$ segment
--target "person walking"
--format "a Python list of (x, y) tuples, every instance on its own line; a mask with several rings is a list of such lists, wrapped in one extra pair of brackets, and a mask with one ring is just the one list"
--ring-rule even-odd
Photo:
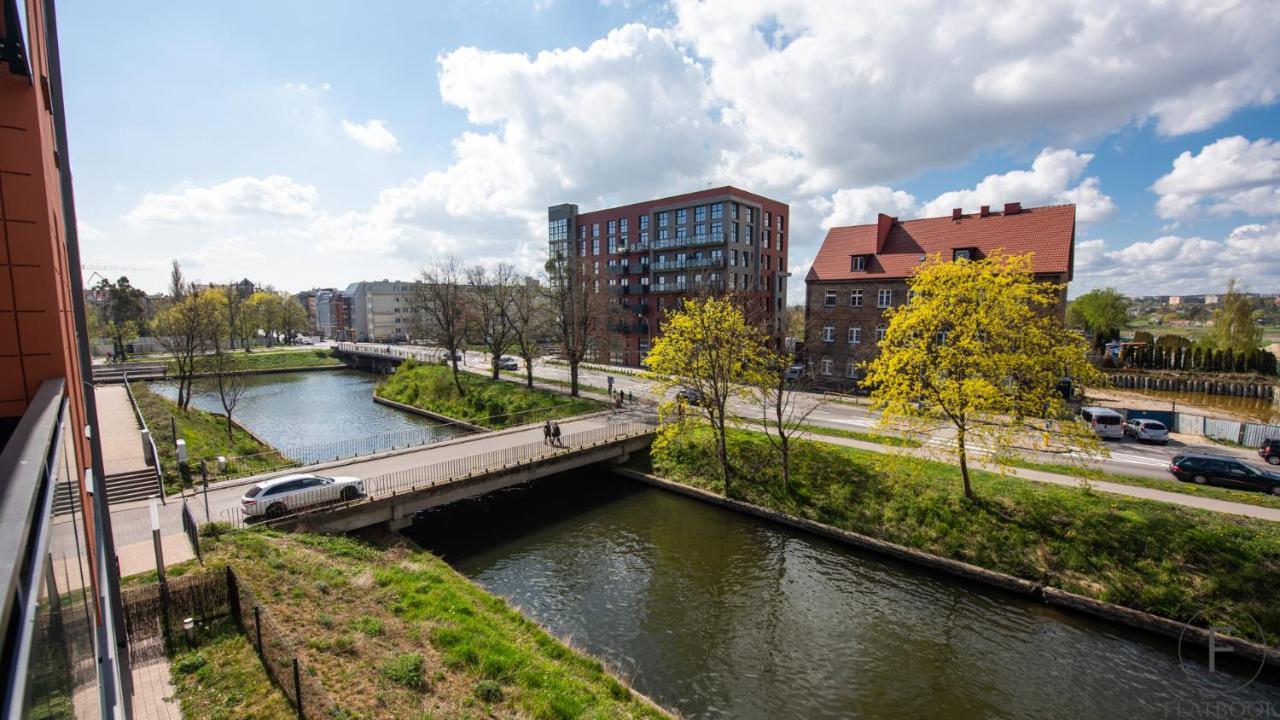
[(543, 428), (544, 438), (544, 444), (549, 444), (551, 440), (552, 432), (551, 421), (548, 419), (544, 424)]
[(634, 395), (632, 391), (628, 390), (627, 392), (628, 400), (628, 404), (634, 405)]
[(558, 422), (553, 424), (551, 430), (553, 442), (553, 446), (560, 446), (561, 442), (561, 430)]

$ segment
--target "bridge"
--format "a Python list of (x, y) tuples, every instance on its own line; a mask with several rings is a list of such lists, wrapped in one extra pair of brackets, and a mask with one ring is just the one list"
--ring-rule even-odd
[(384, 344), (368, 343), (339, 342), (333, 346), (334, 352), (347, 364), (357, 369), (366, 370), (373, 372), (388, 372), (408, 358), (425, 363), (438, 361), (444, 351), (438, 349)]
[[(570, 432), (562, 435), (559, 446), (543, 442), (541, 426), (525, 428), (511, 434), (491, 434), (463, 440), (435, 450), (419, 450), (389, 459), (401, 467), (374, 474), (361, 471), (386, 468), (386, 459), (328, 468), (325, 473), (362, 477), (366, 495), (347, 501), (332, 501), (325, 497), (303, 498), (304, 510), (264, 521), (274, 527), (303, 529), (320, 532), (347, 532), (379, 524), (394, 531), (409, 526), (415, 513), (596, 463), (620, 463), (650, 444), (655, 428), (651, 422), (622, 415), (604, 415), (572, 422)], [(238, 526), (247, 521), (238, 507), (230, 506), (222, 516)], [(236, 495), (245, 488), (240, 483)]]

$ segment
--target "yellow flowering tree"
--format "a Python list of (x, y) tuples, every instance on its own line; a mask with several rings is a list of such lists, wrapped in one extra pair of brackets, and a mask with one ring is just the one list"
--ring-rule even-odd
[(1059, 452), (1098, 450), (1098, 442), (1088, 426), (1073, 416), (1059, 389), (1060, 379), (1070, 376), (1078, 385), (1101, 382), (1101, 375), (1086, 359), (1088, 346), (1083, 336), (1064, 327), (1057, 308), (1062, 286), (1034, 280), (1031, 255), (1009, 255), (997, 252), (981, 260), (950, 260), (934, 255), (909, 279), (909, 302), (887, 311), (888, 327), (877, 358), (869, 364), (866, 381), (872, 388), (872, 407), (882, 412), (881, 422), (931, 433), (947, 427), (954, 433), (954, 453), (960, 467), (966, 498), (974, 498), (968, 467), (969, 447), (978, 445), (997, 466), (1007, 466), (1019, 448), (1053, 449)]
[[(725, 496), (730, 496), (731, 484), (727, 447), (727, 403), (733, 397), (747, 397), (748, 389), (761, 369), (766, 348), (764, 334), (748, 322), (741, 308), (729, 298), (713, 296), (686, 300), (681, 309), (667, 312), (661, 335), (655, 342), (645, 361), (650, 371), (645, 376), (654, 382), (663, 397), (676, 388), (689, 388), (699, 398), (696, 403), (677, 400), (680, 418), (675, 427), (685, 427), (685, 415), (704, 418), (713, 428)], [(669, 405), (664, 414), (671, 414)]]

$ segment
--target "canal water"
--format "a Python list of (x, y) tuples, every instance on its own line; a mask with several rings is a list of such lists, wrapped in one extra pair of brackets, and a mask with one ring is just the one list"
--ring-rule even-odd
[(822, 539), (589, 469), (422, 514), (405, 533), (493, 592), (506, 597), (556, 634), (606, 661), (637, 689), (686, 718), (1091, 718), (1222, 717), (1228, 702), (1280, 713), (1280, 686), (1256, 680), (1241, 691), (1229, 692), (1248, 678), (1209, 670), (1193, 661), (1180, 666), (1176, 644), (871, 555)]
[(1140, 389), (1124, 389), (1125, 393), (1133, 393), (1147, 398), (1169, 402), (1171, 408), (1186, 405), (1215, 410), (1220, 410), (1249, 419), (1255, 422), (1280, 424), (1280, 407), (1268, 399), (1179, 391)]
[[(457, 429), (436, 424), (426, 418), (374, 403), (372, 399), (376, 376), (353, 370), (326, 370), (255, 375), (246, 378), (247, 386), (233, 413), (234, 419), (273, 446), (287, 451), (302, 446), (341, 442), (370, 436), (411, 431), (424, 434), (426, 440), (446, 439), (464, 433)], [(195, 385), (192, 403), (197, 408), (218, 413), (223, 411), (216, 385), (210, 380), (198, 380)], [(151, 384), (153, 390), (172, 400), (178, 396), (176, 383), (163, 382)], [(385, 447), (391, 447), (391, 438), (386, 438)]]

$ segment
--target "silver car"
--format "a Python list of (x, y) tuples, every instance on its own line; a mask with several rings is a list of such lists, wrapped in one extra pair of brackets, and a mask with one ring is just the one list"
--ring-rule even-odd
[(1149, 419), (1133, 419), (1125, 422), (1123, 430), (1125, 435), (1141, 442), (1155, 442), (1163, 445), (1169, 443), (1168, 429), (1164, 424), (1158, 421)]
[(256, 483), (242, 497), (242, 509), (246, 516), (278, 517), (309, 506), (339, 501), (352, 501), (364, 494), (363, 480), (353, 477), (329, 477), (312, 474), (292, 474)]

